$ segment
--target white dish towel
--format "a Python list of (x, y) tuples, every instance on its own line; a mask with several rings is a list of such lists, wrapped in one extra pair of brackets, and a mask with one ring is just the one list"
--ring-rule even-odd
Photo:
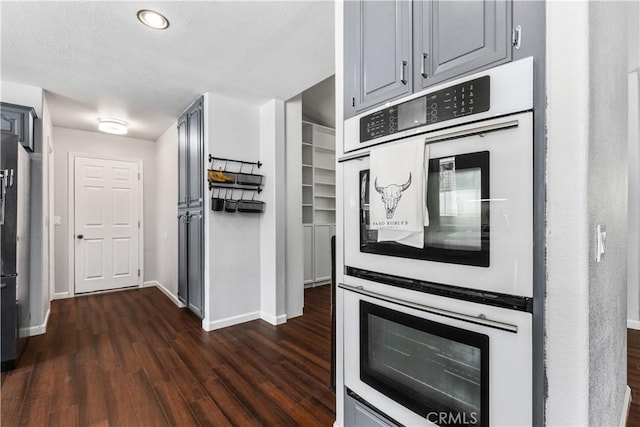
[(417, 137), (407, 141), (384, 145), (370, 150), (370, 228), (378, 231), (378, 242), (392, 241), (405, 245), (418, 248), (424, 247), (424, 227), (429, 225), (429, 219), (426, 204), (426, 197), (429, 157), (429, 148), (425, 146), (424, 138)]

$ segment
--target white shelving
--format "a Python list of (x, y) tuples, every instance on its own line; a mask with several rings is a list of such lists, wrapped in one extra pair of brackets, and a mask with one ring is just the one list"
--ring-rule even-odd
[(307, 287), (316, 284), (325, 283), (331, 279), (330, 248), (330, 237), (335, 234), (335, 207), (336, 203), (335, 178), (335, 133), (334, 129), (308, 122), (302, 121), (302, 210), (304, 249), (304, 282)]

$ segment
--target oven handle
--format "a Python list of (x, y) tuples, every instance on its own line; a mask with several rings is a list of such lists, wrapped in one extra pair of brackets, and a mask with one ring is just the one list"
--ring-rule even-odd
[[(429, 144), (452, 139), (481, 134), (517, 127), (519, 126), (519, 119), (512, 119), (505, 121), (495, 120), (480, 126), (475, 125), (466, 127), (458, 130), (459, 127), (452, 128), (447, 132), (441, 133), (437, 131), (439, 135), (429, 136), (425, 137), (425, 144)], [(343, 156), (338, 159), (338, 163), (361, 158), (368, 157), (370, 154), (370, 150), (360, 151), (357, 153)]]
[(355, 286), (339, 283), (337, 287), (350, 291), (407, 307), (443, 316), (477, 324), (514, 333), (518, 333), (518, 326), (489, 319), (480, 314), (481, 317), (476, 317), (455, 312), (408, 301), (366, 290), (362, 285)]

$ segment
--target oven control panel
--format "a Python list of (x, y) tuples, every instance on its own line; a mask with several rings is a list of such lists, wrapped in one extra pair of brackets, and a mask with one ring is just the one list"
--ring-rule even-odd
[(486, 75), (481, 77), (445, 88), (375, 112), (360, 118), (360, 142), (363, 142), (422, 126), (433, 124), (461, 117), (485, 112), (490, 109), (490, 76)]

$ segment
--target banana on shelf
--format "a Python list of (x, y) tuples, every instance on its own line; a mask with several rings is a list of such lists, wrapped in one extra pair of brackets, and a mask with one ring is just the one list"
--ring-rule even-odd
[(208, 172), (208, 179), (211, 181), (221, 183), (234, 183), (234, 177), (233, 175), (228, 173), (221, 170), (213, 170), (209, 169)]

